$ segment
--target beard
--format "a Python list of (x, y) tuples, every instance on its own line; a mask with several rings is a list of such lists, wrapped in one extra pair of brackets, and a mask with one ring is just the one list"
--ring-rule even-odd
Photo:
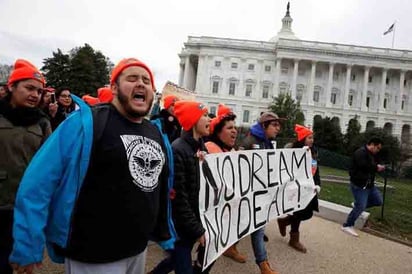
[(127, 114), (131, 117), (136, 118), (145, 117), (150, 111), (154, 98), (152, 97), (146, 109), (144, 110), (138, 111), (140, 110), (135, 110), (129, 105), (130, 99), (130, 98), (125, 95), (119, 87), (118, 93), (117, 96), (120, 103)]

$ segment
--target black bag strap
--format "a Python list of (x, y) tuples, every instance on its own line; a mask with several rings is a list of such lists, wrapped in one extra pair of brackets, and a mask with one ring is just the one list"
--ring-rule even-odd
[(106, 126), (109, 116), (111, 108), (110, 104), (100, 104), (92, 107), (93, 123), (93, 145), (100, 141), (106, 127)]

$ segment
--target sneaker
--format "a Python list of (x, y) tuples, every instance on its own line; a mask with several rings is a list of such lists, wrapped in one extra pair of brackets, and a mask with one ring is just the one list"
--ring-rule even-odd
[(358, 233), (357, 234), (353, 227), (348, 227), (350, 226), (346, 227), (342, 226), (341, 229), (344, 232), (352, 236), (358, 237), (359, 236)]

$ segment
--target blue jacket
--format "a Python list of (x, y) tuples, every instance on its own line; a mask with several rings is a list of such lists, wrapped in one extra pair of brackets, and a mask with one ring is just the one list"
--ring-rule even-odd
[[(73, 100), (80, 106), (79, 110), (72, 113), (56, 130), (47, 140), (33, 158), (24, 175), (20, 184), (15, 203), (13, 233), (14, 243), (13, 250), (10, 256), (10, 261), (20, 265), (24, 265), (41, 262), (43, 258), (43, 252), (46, 244), (49, 255), (54, 262), (64, 263), (64, 258), (56, 254), (53, 247), (53, 243), (65, 249), (70, 235), (71, 219), (76, 200), (87, 172), (93, 141), (93, 117), (91, 109), (79, 98), (73, 95)], [(168, 240), (159, 244), (166, 249), (173, 248), (175, 238), (174, 227), (168, 215), (169, 231), (172, 237)], [(166, 143), (169, 162), (171, 149), (170, 143)], [(168, 186), (173, 185), (173, 177), (169, 175)], [(173, 165), (169, 163), (169, 168), (173, 169)], [(167, 202), (170, 206), (170, 198)]]
[(254, 149), (272, 149), (274, 148), (272, 142), (266, 137), (265, 132), (261, 124), (260, 123), (256, 123), (251, 126), (249, 135), (241, 141), (240, 147), (243, 147), (241, 148), (247, 150)]

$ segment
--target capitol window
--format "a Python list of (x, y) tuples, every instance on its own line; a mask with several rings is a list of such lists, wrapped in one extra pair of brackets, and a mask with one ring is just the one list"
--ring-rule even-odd
[(286, 66), (282, 66), (281, 69), (281, 73), (284, 74), (288, 74), (288, 66), (284, 65)]
[(383, 104), (383, 108), (386, 109), (387, 107), (387, 98), (385, 98)]
[(351, 80), (354, 81), (356, 80), (356, 75), (354, 74), (351, 75)]
[(319, 91), (314, 91), (313, 96), (313, 101), (315, 102), (319, 102), (319, 94), (320, 96)]
[(351, 94), (349, 94), (348, 99), (348, 105), (351, 106), (352, 106), (353, 102), (353, 95)]
[(243, 122), (245, 123), (249, 123), (249, 118), (250, 114), (249, 110), (244, 110), (243, 113)]
[(221, 61), (215, 61), (215, 67), (221, 67)]
[(234, 82), (230, 82), (232, 83), (229, 83), (229, 95), (235, 95), (235, 90), (236, 84)]
[(246, 87), (245, 95), (246, 97), (250, 97), (252, 92), (252, 86), (251, 84), (247, 84)]
[(330, 101), (332, 104), (336, 104), (336, 100), (337, 94), (336, 93), (332, 93), (331, 96)]
[(212, 89), (212, 93), (216, 94), (218, 93), (219, 85), (219, 81), (213, 81)]
[(233, 69), (237, 69), (238, 67), (238, 63), (234, 62), (232, 63), (231, 64), (231, 68)]
[(248, 64), (248, 69), (249, 71), (253, 71), (255, 67), (255, 65), (253, 64)]
[(369, 107), (370, 105), (370, 97), (367, 97), (366, 100), (366, 107)]
[(262, 98), (268, 98), (269, 96), (269, 87), (268, 85), (264, 85), (263, 87)]
[(265, 67), (265, 72), (271, 72), (271, 66), (267, 65)]

